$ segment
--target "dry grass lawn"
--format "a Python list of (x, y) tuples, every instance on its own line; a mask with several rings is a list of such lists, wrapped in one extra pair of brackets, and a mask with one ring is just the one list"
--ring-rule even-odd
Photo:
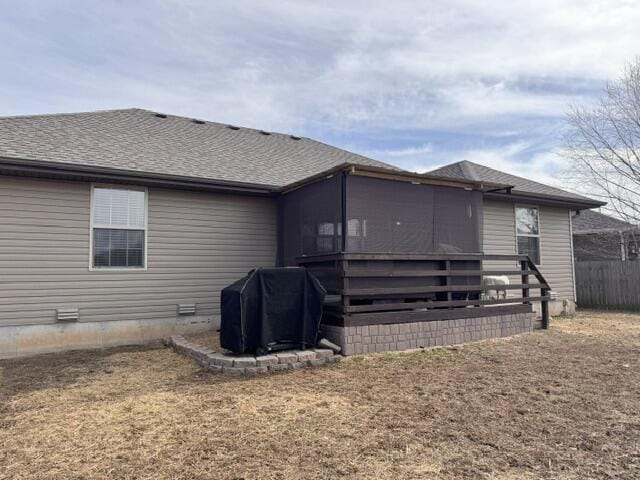
[(201, 371), (194, 363), (160, 346), (71, 353), (0, 362), (0, 479), (83, 479), (118, 478), (188, 479), (197, 478), (230, 479), (415, 479), (493, 478), (500, 479), (556, 478), (563, 479), (640, 478), (640, 315), (586, 311), (573, 319), (555, 320), (550, 331), (468, 345), (458, 350), (442, 349), (406, 354), (382, 354), (352, 358), (338, 365), (247, 379), (227, 378)]

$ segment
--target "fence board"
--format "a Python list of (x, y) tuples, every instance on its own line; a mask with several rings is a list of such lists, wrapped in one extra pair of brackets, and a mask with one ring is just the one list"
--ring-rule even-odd
[(595, 308), (624, 309), (640, 310), (640, 261), (630, 261), (609, 260), (605, 261), (584, 261), (575, 263), (577, 302), (580, 307)]

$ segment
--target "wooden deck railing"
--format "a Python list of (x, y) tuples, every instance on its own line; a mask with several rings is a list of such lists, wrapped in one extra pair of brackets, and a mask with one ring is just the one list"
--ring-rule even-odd
[[(549, 322), (548, 304), (550, 287), (534, 263), (526, 255), (438, 254), (337, 253), (333, 254), (299, 257), (298, 263), (314, 273), (325, 287), (329, 295), (338, 296), (338, 300), (325, 304), (325, 322), (343, 325), (361, 325), (377, 323), (393, 323), (476, 317), (531, 311), (531, 302), (541, 302), (542, 328), (548, 328)], [(517, 278), (520, 283), (497, 286), (483, 284), (482, 277), (504, 275)], [(484, 269), (483, 262), (513, 262), (513, 267)], [(486, 291), (519, 293), (505, 298), (487, 298)], [(540, 290), (540, 295), (531, 295), (531, 290)]]

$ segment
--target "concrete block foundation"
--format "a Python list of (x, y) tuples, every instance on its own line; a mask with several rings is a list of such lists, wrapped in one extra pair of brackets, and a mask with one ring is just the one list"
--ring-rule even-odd
[(185, 334), (198, 333), (214, 329), (219, 323), (217, 318), (203, 316), (187, 316), (169, 319), (128, 320), (101, 322), (62, 322), (51, 324), (0, 327), (0, 359), (12, 358), (40, 354), (82, 349), (92, 349), (126, 345), (144, 344), (177, 334)]
[(528, 312), (488, 317), (390, 324), (341, 327), (343, 326), (322, 325), (322, 335), (341, 347), (344, 356), (377, 352), (393, 351), (458, 344), (492, 338), (503, 337), (532, 331), (535, 314)]

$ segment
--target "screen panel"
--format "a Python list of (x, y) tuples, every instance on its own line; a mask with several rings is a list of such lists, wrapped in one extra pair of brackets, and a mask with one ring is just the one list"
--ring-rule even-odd
[(436, 185), (428, 185), (356, 176), (349, 176), (347, 180), (347, 251), (367, 253), (478, 253), (482, 251), (481, 227), (482, 223), (482, 192)]
[(341, 220), (342, 196), (341, 173), (329, 178), (315, 182), (284, 194), (279, 199), (279, 249), (280, 257), (279, 264), (283, 266), (297, 266), (296, 258), (305, 255), (340, 252), (342, 247), (342, 225)]
[(440, 186), (434, 186), (434, 252), (443, 253), (480, 253), (482, 249), (481, 227), (482, 223), (482, 193), (477, 191), (470, 191), (459, 188)]
[(370, 253), (416, 253), (433, 251), (433, 190), (428, 186), (366, 177), (351, 176), (347, 177), (347, 212), (348, 224), (361, 225), (359, 229), (349, 229), (347, 239), (347, 251)]

